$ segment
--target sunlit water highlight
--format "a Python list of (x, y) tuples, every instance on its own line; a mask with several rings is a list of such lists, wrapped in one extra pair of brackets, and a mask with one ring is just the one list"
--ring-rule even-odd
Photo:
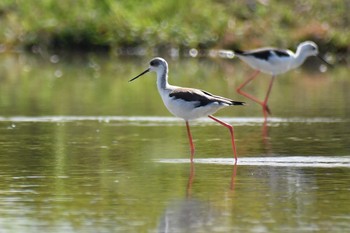
[[(32, 117), (24, 116), (2, 117), (0, 115), (0, 122), (63, 122), (86, 121), (111, 122), (114, 121), (118, 122), (119, 121), (132, 124), (135, 123), (141, 124), (144, 123), (146, 124), (150, 123), (162, 125), (166, 124), (183, 123), (183, 120), (175, 117), (151, 116), (42, 116)], [(320, 117), (292, 117), (288, 118), (278, 117), (272, 117), (268, 119), (268, 123), (274, 124), (275, 123), (334, 123), (349, 122), (349, 119), (342, 118)], [(222, 120), (235, 125), (242, 125), (242, 126), (254, 124), (255, 125), (264, 123), (264, 117), (218, 117)], [(201, 118), (193, 121), (194, 124), (204, 124), (211, 123), (216, 124), (208, 118)]]
[[(265, 166), (288, 167), (313, 167), (318, 168), (325, 167), (332, 168), (341, 167), (350, 168), (350, 156), (343, 156), (339, 157), (333, 156), (328, 157), (326, 156), (292, 156), (270, 157), (253, 157), (239, 158), (237, 165), (240, 166)], [(206, 158), (204, 159), (195, 159), (193, 163), (200, 164), (206, 164), (229, 165), (234, 165), (234, 159), (226, 158)], [(190, 163), (189, 159), (159, 159), (154, 162), (165, 163)]]

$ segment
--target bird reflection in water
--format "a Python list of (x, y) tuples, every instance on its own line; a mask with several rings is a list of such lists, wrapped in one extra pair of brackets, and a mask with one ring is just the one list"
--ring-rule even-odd
[[(178, 232), (213, 232), (218, 226), (223, 227), (223, 219), (225, 215), (220, 210), (215, 208), (207, 201), (203, 201), (192, 197), (192, 185), (194, 180), (195, 174), (195, 167), (194, 163), (190, 163), (190, 171), (188, 180), (186, 188), (186, 199), (176, 201), (169, 204), (161, 217), (158, 227), (157, 232), (163, 233)], [(231, 180), (230, 185), (230, 191), (233, 192), (235, 188), (235, 179), (237, 172), (237, 164), (234, 164), (232, 172)]]

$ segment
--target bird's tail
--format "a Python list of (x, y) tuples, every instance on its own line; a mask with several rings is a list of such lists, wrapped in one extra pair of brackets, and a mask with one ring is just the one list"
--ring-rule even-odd
[(231, 101), (231, 104), (234, 105), (245, 105), (246, 103), (245, 102), (235, 101)]
[(240, 50), (234, 50), (234, 52), (233, 50), (234, 54), (240, 55), (244, 54), (244, 51)]

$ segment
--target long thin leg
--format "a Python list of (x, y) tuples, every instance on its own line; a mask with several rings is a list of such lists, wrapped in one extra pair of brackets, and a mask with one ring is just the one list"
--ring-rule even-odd
[(271, 80), (269, 84), (269, 87), (267, 92), (262, 106), (263, 106), (263, 108), (265, 119), (267, 118), (267, 113), (271, 115), (271, 112), (267, 105), (268, 99), (273, 85), (274, 79), (275, 81), (275, 76), (272, 76)]
[(192, 164), (193, 161), (195, 150), (193, 142), (191, 133), (190, 128), (188, 121), (186, 121), (186, 126), (189, 140), (191, 152), (191, 156), (190, 158)]
[(240, 90), (244, 87), (254, 79), (255, 79), (260, 72), (259, 70), (256, 70), (249, 78), (236, 89), (238, 93), (250, 99), (255, 102), (260, 103), (258, 104), (263, 105), (263, 102), (259, 100), (255, 97), (247, 93), (242, 90)]
[(260, 72), (261, 71), (256, 70), (248, 79), (237, 88), (237, 92), (242, 95), (261, 105), (263, 107), (263, 111), (265, 119), (267, 118), (267, 114), (271, 114), (271, 112), (268, 106), (267, 107), (267, 102), (269, 97), (275, 76), (272, 76), (272, 80), (270, 82), (268, 90), (266, 95), (264, 101), (262, 101), (251, 95), (247, 93), (242, 90), (241, 89), (254, 79), (255, 79)]
[(232, 147), (234, 155), (235, 161), (235, 165), (237, 162), (237, 155), (234, 136), (234, 130), (232, 125), (231, 127), (231, 125), (216, 118), (210, 115), (208, 115), (208, 117), (219, 123), (229, 129), (231, 136)]

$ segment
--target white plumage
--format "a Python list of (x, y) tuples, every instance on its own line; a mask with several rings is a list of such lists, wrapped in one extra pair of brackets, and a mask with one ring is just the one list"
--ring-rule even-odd
[(207, 116), (217, 122), (228, 128), (230, 131), (233, 150), (236, 163), (237, 161), (236, 149), (234, 142), (233, 127), (230, 125), (212, 116), (215, 112), (222, 108), (233, 105), (244, 105), (244, 102), (236, 101), (223, 97), (214, 95), (208, 92), (202, 90), (191, 88), (187, 88), (171, 85), (168, 82), (168, 63), (162, 58), (157, 57), (151, 60), (150, 63), (149, 68), (147, 69), (139, 75), (129, 81), (129, 82), (134, 80), (148, 72), (153, 71), (157, 73), (157, 87), (164, 104), (171, 113), (176, 116), (184, 119), (186, 123), (188, 135), (190, 141), (191, 153), (191, 161), (193, 161), (194, 151), (194, 147), (190, 130), (188, 121), (197, 118)]
[[(263, 48), (254, 50), (244, 51), (235, 51), (234, 54), (243, 61), (257, 71), (237, 88), (237, 92), (252, 100), (256, 102), (262, 106), (265, 119), (267, 118), (267, 114), (272, 114), (267, 104), (274, 80), (277, 75), (284, 73), (290, 70), (298, 67), (303, 64), (306, 59), (311, 56), (315, 56), (319, 57), (322, 61), (329, 65), (319, 54), (318, 47), (313, 41), (307, 41), (299, 44), (295, 53), (289, 50), (285, 50), (273, 48)], [(242, 88), (252, 81), (260, 72), (272, 75), (272, 78), (269, 85), (267, 93), (263, 101), (262, 101), (251, 95), (243, 91)]]

